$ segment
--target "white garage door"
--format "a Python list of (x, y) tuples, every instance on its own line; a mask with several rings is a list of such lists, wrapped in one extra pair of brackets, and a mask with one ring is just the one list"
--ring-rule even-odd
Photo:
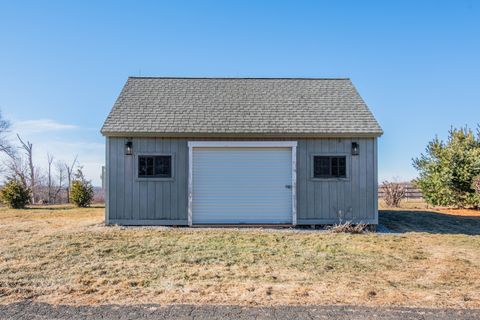
[(192, 224), (292, 224), (292, 147), (193, 147), (192, 152), (192, 187)]

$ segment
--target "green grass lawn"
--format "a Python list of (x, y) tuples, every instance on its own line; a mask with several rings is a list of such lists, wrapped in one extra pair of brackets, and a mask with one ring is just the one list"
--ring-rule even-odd
[(480, 307), (480, 219), (456, 216), (424, 211), (382, 211), (380, 221), (397, 234), (363, 234), (357, 235), (299, 231), (247, 229), (133, 228), (107, 227), (103, 225), (103, 208), (76, 209), (70, 206), (38, 209), (20, 210), (0, 209), (0, 303), (29, 299), (54, 303), (89, 304), (118, 303), (122, 304), (165, 303), (256, 304), (260, 305), (283, 304), (345, 304), (450, 307)]

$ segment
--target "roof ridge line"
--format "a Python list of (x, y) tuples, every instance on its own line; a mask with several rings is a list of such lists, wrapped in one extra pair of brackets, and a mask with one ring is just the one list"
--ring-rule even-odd
[(319, 78), (307, 77), (168, 77), (146, 76), (129, 76), (128, 79), (192, 79), (192, 80), (196, 79), (201, 80), (201, 79), (212, 80), (352, 80), (347, 77), (334, 77), (330, 78), (324, 77)]

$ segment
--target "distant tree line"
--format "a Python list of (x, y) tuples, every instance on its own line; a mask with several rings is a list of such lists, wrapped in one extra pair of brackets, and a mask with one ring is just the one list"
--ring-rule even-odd
[(7, 205), (16, 208), (21, 208), (29, 204), (55, 204), (74, 203), (80, 206), (88, 206), (93, 200), (94, 194), (91, 182), (84, 177), (82, 166), (78, 163), (78, 156), (74, 156), (71, 162), (56, 160), (53, 154), (47, 153), (47, 167), (44, 169), (37, 165), (34, 155), (34, 145), (17, 134), (15, 141), (10, 141), (6, 136), (10, 128), (10, 123), (2, 117), (0, 112), (0, 152), (3, 156), (3, 162), (0, 168), (5, 180), (0, 193), (1, 200)]
[(415, 184), (420, 188), (426, 201), (430, 204), (436, 206), (453, 206), (461, 208), (480, 208), (480, 125), (475, 132), (467, 127), (458, 129), (452, 128), (449, 132), (448, 139), (443, 141), (436, 137), (429, 143), (424, 154), (422, 154), (417, 158), (413, 159), (413, 164), (419, 173), (419, 177), (415, 180)]

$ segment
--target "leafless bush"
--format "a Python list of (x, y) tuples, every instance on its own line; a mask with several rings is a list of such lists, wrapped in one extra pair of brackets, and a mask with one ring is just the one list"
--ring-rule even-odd
[(480, 176), (476, 176), (473, 180), (473, 186), (477, 193), (478, 194), (480, 195)]
[(387, 206), (392, 207), (399, 207), (401, 200), (405, 198), (406, 193), (406, 189), (404, 184), (398, 182), (394, 182), (384, 181), (382, 184), (381, 188), (383, 189), (384, 195), (384, 200)]
[(369, 225), (365, 224), (354, 224), (350, 221), (347, 221), (342, 223), (336, 224), (328, 228), (329, 231), (333, 233), (343, 233), (360, 234), (368, 232)]

